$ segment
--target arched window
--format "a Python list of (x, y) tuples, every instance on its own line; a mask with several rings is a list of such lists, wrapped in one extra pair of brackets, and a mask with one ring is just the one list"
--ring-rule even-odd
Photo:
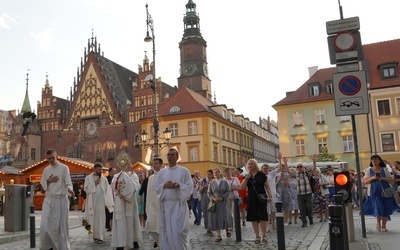
[(102, 160), (102, 145), (101, 143), (97, 143), (96, 146), (95, 153), (96, 151), (96, 158), (95, 160), (99, 162), (103, 161)]
[(67, 151), (67, 155), (69, 158), (73, 158), (74, 156), (74, 148), (71, 146), (69, 146)]
[(114, 160), (116, 155), (116, 147), (114, 143), (112, 142), (108, 142), (107, 147), (107, 159), (110, 160)]

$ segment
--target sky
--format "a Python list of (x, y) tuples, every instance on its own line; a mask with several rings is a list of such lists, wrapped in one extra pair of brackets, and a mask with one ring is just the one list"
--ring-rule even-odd
[[(180, 52), (178, 46), (183, 34), (183, 18), (188, 0), (73, 0), (65, 1), (43, 0), (0, 0), (0, 86), (3, 91), (0, 100), (0, 110), (21, 110), (26, 88), (26, 73), (29, 73), (29, 96), (32, 109), (36, 111), (46, 79), (47, 74), (54, 95), (66, 99), (69, 95), (71, 87), (89, 38), (94, 34), (105, 57), (137, 73), (138, 65), (142, 63), (146, 50), (151, 59), (152, 46), (143, 41), (146, 34), (146, 2), (154, 23), (156, 54), (156, 76), (172, 86), (177, 86), (180, 63)], [(277, 122), (277, 114), (272, 106), (285, 97), (287, 92), (297, 90), (309, 77), (308, 67), (316, 66), (320, 69), (331, 67), (329, 57), (327, 41), (326, 22), (340, 19), (338, 0), (245, 0), (224, 1), (220, 0), (194, 0), (200, 20), (200, 27), (203, 37), (207, 42), (207, 56), (209, 74), (212, 86), (212, 93), (218, 104), (223, 104), (253, 121), (258, 122), (260, 117), (269, 117)], [(400, 38), (397, 29), (400, 0), (341, 0), (344, 18), (359, 16), (362, 44), (368, 44)]]

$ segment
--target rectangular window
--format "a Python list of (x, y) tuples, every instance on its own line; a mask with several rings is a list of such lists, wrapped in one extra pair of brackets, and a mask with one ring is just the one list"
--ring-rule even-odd
[(310, 96), (319, 96), (319, 86), (312, 86), (309, 88), (310, 92)]
[(225, 128), (226, 127), (222, 126), (222, 130), (221, 135), (222, 133), (222, 139), (225, 139)]
[(400, 115), (400, 98), (396, 98), (396, 103), (397, 115)]
[(214, 144), (213, 151), (213, 160), (214, 162), (218, 162), (218, 147), (215, 145)]
[(344, 147), (343, 151), (346, 152), (354, 152), (353, 141), (353, 137), (351, 136), (344, 136), (342, 137), (343, 141), (343, 145)]
[(231, 134), (231, 138), (232, 142), (235, 142), (234, 132), (232, 129)]
[(299, 140), (295, 140), (296, 151), (296, 155), (305, 155), (305, 144), (304, 139), (297, 139)]
[(383, 100), (379, 100), (377, 101), (378, 115), (381, 116), (391, 115), (390, 105), (390, 101), (389, 99), (385, 99)]
[(174, 123), (175, 124), (171, 124), (170, 123), (169, 128), (171, 131), (171, 137), (177, 137), (178, 135), (178, 124)]
[(226, 110), (223, 110), (222, 113), (223, 118), (227, 118), (226, 114)]
[(213, 122), (212, 125), (212, 135), (217, 136), (217, 126), (215, 122)]
[(384, 152), (395, 151), (394, 134), (392, 133), (384, 133), (386, 134), (381, 134), (382, 151)]
[(195, 121), (190, 121), (192, 122), (188, 122), (188, 127), (189, 135), (196, 135), (197, 133), (197, 122)]
[(226, 164), (227, 162), (227, 151), (226, 147), (223, 147), (223, 164)]
[(198, 147), (196, 146), (191, 146), (193, 147), (189, 147), (190, 158), (190, 162), (197, 162), (198, 160)]
[(293, 122), (294, 126), (302, 126), (303, 124), (303, 117), (302, 112), (295, 111), (297, 112), (293, 112)]
[(325, 110), (323, 109), (318, 109), (316, 110), (315, 111), (315, 116), (316, 124), (325, 124)]
[(35, 148), (31, 148), (31, 160), (36, 160), (36, 149)]
[(396, 76), (396, 68), (394, 67), (386, 67), (388, 68), (384, 68), (382, 69), (383, 77), (384, 78), (392, 78)]
[(331, 83), (327, 83), (326, 86), (326, 93), (329, 94), (333, 94), (333, 84)]
[(317, 139), (318, 149), (319, 154), (322, 154), (324, 151), (325, 148), (327, 150), (324, 152), (328, 152), (327, 149), (327, 138), (325, 137), (321, 137), (323, 138), (319, 138)]
[(232, 166), (231, 149), (228, 149), (228, 166)]
[(230, 130), (231, 129), (227, 128), (227, 140), (230, 141)]

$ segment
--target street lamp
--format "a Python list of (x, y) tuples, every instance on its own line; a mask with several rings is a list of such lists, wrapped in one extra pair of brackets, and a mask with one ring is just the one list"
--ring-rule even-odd
[[(147, 78), (150, 80), (151, 84), (152, 85), (150, 85), (153, 90), (153, 94), (154, 110), (153, 109), (154, 117), (153, 125), (154, 133), (154, 157), (158, 157), (159, 153), (159, 146), (158, 148), (159, 140), (159, 133), (158, 135), (159, 129), (158, 113), (157, 100), (157, 94), (156, 87), (157, 81), (156, 76), (156, 72), (155, 67), (156, 69), (155, 58), (155, 44), (154, 25), (153, 20), (151, 16), (148, 11), (148, 4), (146, 4), (146, 12), (147, 20), (146, 18), (147, 33), (145, 38), (144, 39), (145, 42), (152, 42), (153, 62), (153, 74), (152, 78)], [(149, 27), (151, 32), (151, 37), (149, 31)], [(142, 132), (142, 140), (144, 136)]]
[[(149, 135), (144, 129), (142, 132), (140, 136), (141, 136), (141, 145), (145, 147), (146, 146), (153, 148), (155, 152), (161, 150), (163, 147), (168, 146), (171, 139), (172, 131), (168, 129), (168, 126), (163, 132), (165, 142), (159, 142), (157, 136), (157, 144), (156, 142), (155, 135), (153, 138), (149, 139)], [(153, 139), (155, 143), (151, 144), (151, 142)]]

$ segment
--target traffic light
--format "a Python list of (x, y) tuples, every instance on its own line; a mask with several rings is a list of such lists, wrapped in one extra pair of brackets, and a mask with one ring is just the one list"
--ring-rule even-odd
[(334, 180), (335, 190), (335, 194), (340, 194), (343, 196), (343, 200), (346, 205), (349, 201), (350, 203), (352, 198), (351, 195), (351, 186), (352, 186), (351, 182), (350, 175), (349, 171), (344, 171), (342, 172), (334, 173)]

